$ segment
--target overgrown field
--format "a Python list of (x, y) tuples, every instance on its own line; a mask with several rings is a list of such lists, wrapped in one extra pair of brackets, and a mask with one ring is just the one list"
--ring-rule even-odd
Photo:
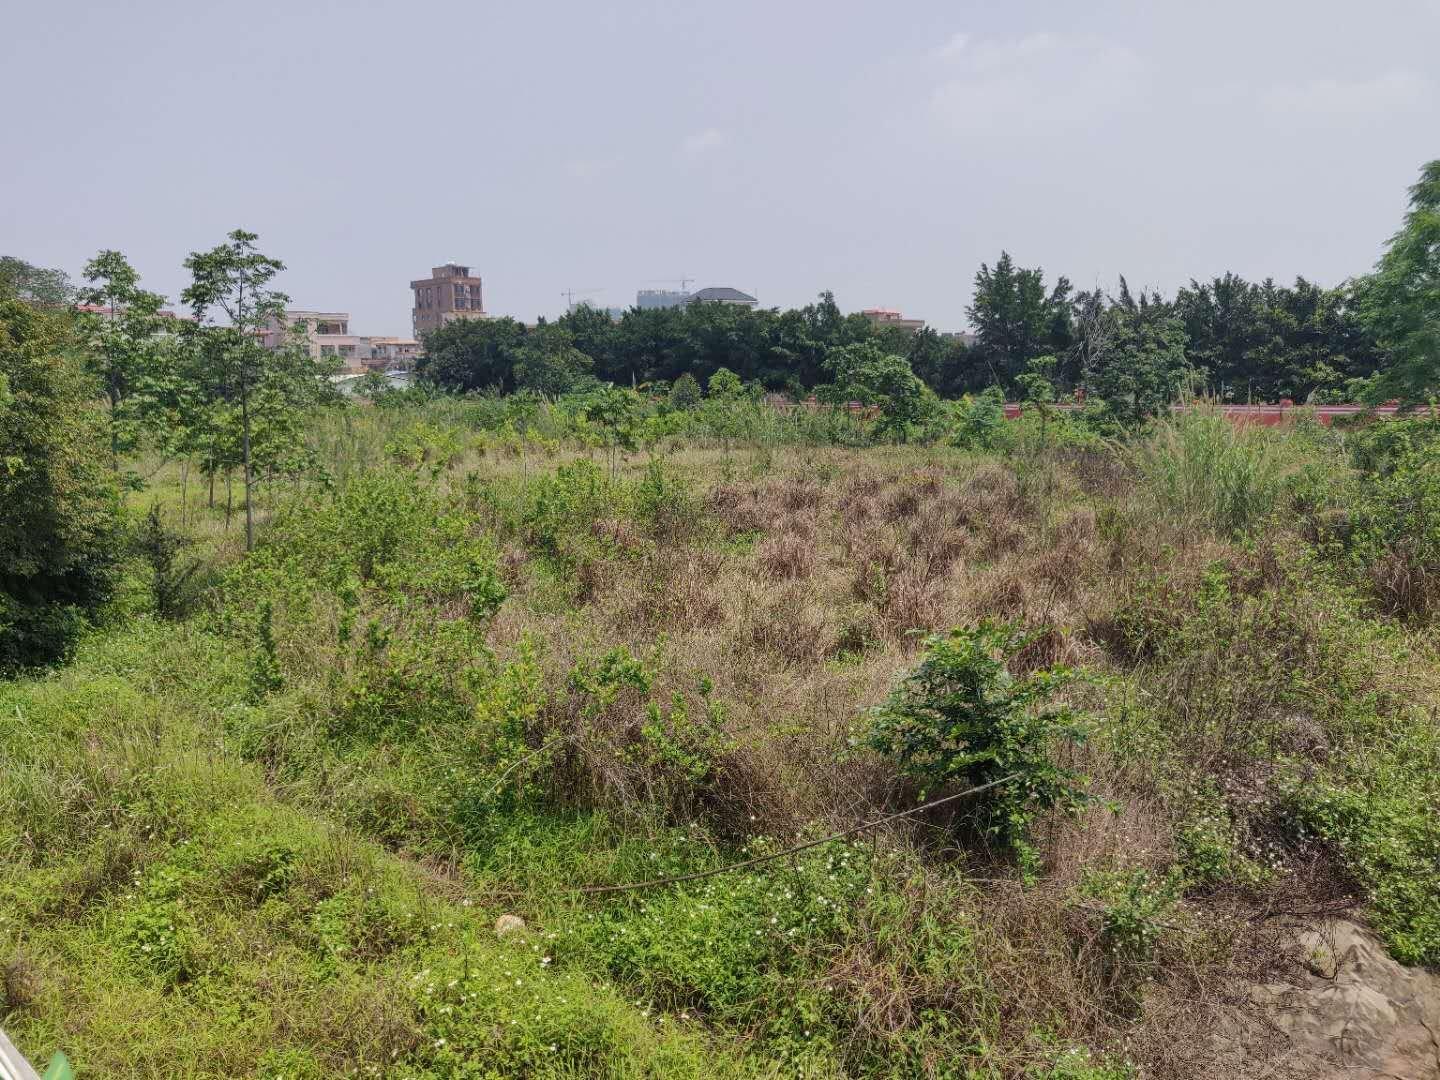
[[(35, 1059), (64, 1048), (83, 1077), (1051, 1077), (1072, 1080), (1209, 1076), (1218, 1041), (1244, 1044), (1258, 1075), (1278, 1049), (1247, 1016), (1245, 986), (1284, 963), (1274, 943), (1285, 920), (1353, 910), (1407, 963), (1440, 965), (1440, 436), (1428, 417), (1348, 432), (1239, 430), (1203, 413), (1115, 444), (1049, 422), (978, 428), (958, 446), (841, 448), (732, 437), (657, 436), (646, 453), (586, 450), (571, 439), (518, 438), (495, 418), (441, 404), (332, 412), (311, 435), (329, 482), (268, 491), (256, 551), (242, 556), (239, 521), (168, 466), (130, 499), (137, 540), (121, 594), (69, 664), (0, 686), (0, 1024)], [(608, 887), (716, 870), (998, 780), (977, 795), (729, 873), (629, 890)], [(526, 929), (497, 936), (499, 916), (520, 915)]]

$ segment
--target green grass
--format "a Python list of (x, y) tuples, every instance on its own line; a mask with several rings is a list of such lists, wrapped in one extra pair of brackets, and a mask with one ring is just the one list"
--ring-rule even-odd
[[(183, 512), (199, 571), (181, 623), (155, 618), (145, 567), (132, 560), (107, 619), (62, 669), (0, 685), (0, 1023), (34, 1059), (64, 1048), (82, 1076), (719, 1077), (1045, 1077), (1086, 1080), (1184, 1076), (1169, 1035), (1148, 1029), (1147, 995), (1194, 1002), (1225, 979), (1235, 914), (1279, 887), (1303, 896), (1317, 859), (1363, 900), (1358, 909), (1403, 961), (1440, 964), (1440, 733), (1426, 704), (1440, 680), (1424, 605), (1397, 612), (1370, 577), (1413, 512), (1400, 483), (1367, 487), (1329, 434), (1232, 430), (1204, 415), (1180, 421), (1127, 451), (1030, 448), (1027, 461), (942, 447), (684, 446), (610, 465), (572, 444), (510, 441), (499, 404), (443, 402), (429, 408), (351, 410), (324, 418), (314, 436), (334, 482), (266, 493), (260, 549), (248, 558), (191, 476)], [(722, 877), (599, 896), (581, 889), (709, 870), (915, 802), (915, 782), (865, 738), (865, 716), (917, 662), (922, 634), (983, 616), (1037, 631), (1015, 673), (1074, 663), (1062, 700), (1094, 722), (1093, 743), (1044, 751), (1091, 780), (1100, 800), (1079, 820), (1037, 814), (1028, 878), (966, 808)], [(181, 521), (180, 477), (168, 467), (131, 504), (136, 515), (158, 500), (172, 526)], [(1384, 513), (1392, 529), (1325, 530), (1316, 522)], [(910, 608), (858, 578), (857, 565), (882, 567)], [(492, 926), (502, 912), (524, 916), (530, 932), (500, 940)], [(805, 550), (777, 575), (773, 537)], [(1425, 547), (1405, 565), (1423, 577)]]
[(98, 637), (56, 678), (19, 681), (0, 688), (0, 708), (10, 720), (0, 730), (0, 836), (6, 855), (0, 874), (0, 957), (5, 958), (5, 1029), (37, 1060), (63, 1047), (84, 1076), (326, 1076), (354, 1070), (382, 1075), (607, 1076), (742, 1075), (738, 1061), (704, 1032), (657, 1024), (641, 1008), (596, 980), (542, 964), (534, 938), (498, 942), (489, 926), (497, 910), (464, 900), (456, 883), (281, 799), (256, 766), (242, 762), (225, 744), (223, 717), (246, 708), (244, 667), (209, 635), (143, 623), (127, 633)]

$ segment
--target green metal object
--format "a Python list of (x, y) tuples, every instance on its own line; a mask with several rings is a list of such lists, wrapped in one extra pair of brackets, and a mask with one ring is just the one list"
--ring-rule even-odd
[(64, 1052), (57, 1051), (52, 1057), (46, 1067), (41, 1080), (74, 1080), (75, 1073)]

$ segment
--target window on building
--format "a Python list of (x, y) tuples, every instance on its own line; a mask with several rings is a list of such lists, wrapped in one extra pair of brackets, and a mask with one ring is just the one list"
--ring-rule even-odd
[(339, 352), (341, 356), (348, 357), (354, 357), (356, 350), (356, 346), (347, 344), (339, 346)]
[(454, 301), (454, 307), (458, 310), (465, 309), (467, 306), (467, 302), (465, 298), (457, 296)]
[(320, 352), (322, 356), (331, 356), (335, 355), (335, 346), (326, 344), (328, 345), (320, 345)]

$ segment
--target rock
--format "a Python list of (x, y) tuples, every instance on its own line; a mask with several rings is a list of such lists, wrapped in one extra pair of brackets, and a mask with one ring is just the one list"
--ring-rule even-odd
[(522, 934), (526, 931), (527, 926), (523, 918), (512, 914), (505, 914), (497, 918), (494, 927), (497, 937), (503, 938), (517, 934)]
[(1293, 1063), (1315, 1070), (1311, 1076), (1345, 1076), (1353, 1080), (1440, 1080), (1440, 974), (1405, 967), (1391, 958), (1377, 939), (1364, 928), (1345, 920), (1334, 920), (1320, 926), (1299, 930), (1294, 937), (1304, 969), (1293, 982), (1254, 986), (1250, 995), (1276, 1029), (1288, 1039)]

